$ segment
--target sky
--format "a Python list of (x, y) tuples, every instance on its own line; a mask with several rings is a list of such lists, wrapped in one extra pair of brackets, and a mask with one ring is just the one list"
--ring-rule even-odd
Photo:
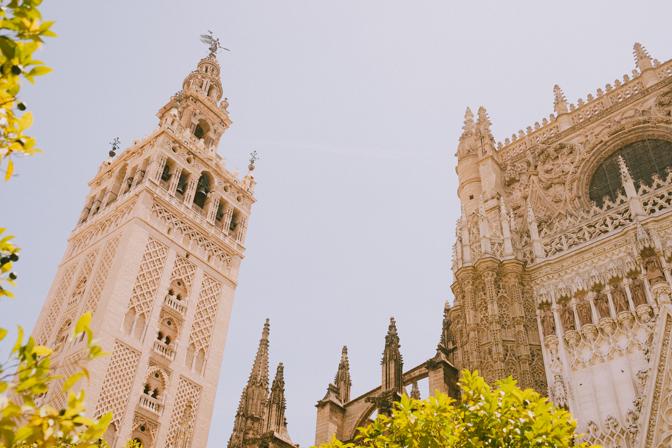
[(87, 193), (87, 185), (117, 135), (125, 147), (157, 128), (156, 111), (180, 88), (183, 79), (208, 52), (197, 36), (211, 29), (232, 52), (221, 54), (223, 86), (233, 124), (221, 140), (219, 151), (231, 167), (244, 171), (249, 151), (259, 151), (256, 195), (221, 373), (208, 446), (223, 446), (229, 437), (238, 400), (249, 373), (264, 319), (271, 318), (271, 372), (281, 360), (285, 365), (288, 424), (293, 440), (307, 447), (314, 441), (315, 405), (336, 373), (342, 344), (349, 347), (354, 397), (376, 386), (380, 380), (380, 360), (389, 317), (396, 316), (406, 368), (432, 357), (439, 336), (444, 301), (451, 300), (451, 250), (459, 208), (454, 156), (466, 107), (486, 106), (497, 141), (548, 116), (553, 110), (552, 86), (558, 82), (572, 103), (633, 69), (632, 44), (638, 40), (661, 62), (672, 57), (669, 29), (672, 1), (507, 1), (292, 0), (132, 1), (63, 0), (43, 2), (44, 17), (55, 21), (58, 38), (49, 40), (38, 56), (55, 70), (25, 89), (24, 99), (36, 117), (32, 130), (44, 153), (17, 161), (15, 180), (0, 187), (0, 226), (9, 228), (22, 248), (16, 300), (1, 304), (0, 327), (33, 327)]

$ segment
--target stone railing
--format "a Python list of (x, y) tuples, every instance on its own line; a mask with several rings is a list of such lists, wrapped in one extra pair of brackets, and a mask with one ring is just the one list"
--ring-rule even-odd
[[(614, 202), (606, 201), (602, 208), (594, 207), (588, 212), (577, 217), (569, 217), (562, 220), (557, 220), (544, 226), (540, 226), (540, 233), (546, 257), (557, 255), (588, 242), (594, 241), (615, 231), (623, 228), (634, 222), (628, 200), (623, 195), (619, 195)], [(670, 171), (664, 180), (655, 174), (650, 185), (641, 184), (637, 190), (636, 200), (640, 201), (646, 217), (652, 216), (672, 210), (672, 171)]]
[(169, 294), (164, 298), (164, 305), (182, 315), (186, 314), (186, 305)]
[(147, 410), (157, 415), (161, 414), (163, 407), (163, 400), (151, 397), (151, 396), (143, 393), (140, 397), (139, 402), (139, 406), (143, 409)]
[(175, 359), (176, 349), (175, 344), (169, 345), (157, 339), (154, 341), (153, 348), (154, 352), (158, 354), (171, 361)]
[[(633, 70), (631, 75), (624, 75), (622, 79), (617, 79), (611, 84), (606, 84), (605, 89), (600, 88), (593, 94), (588, 94), (585, 99), (581, 98), (574, 104), (569, 105), (567, 115), (572, 126), (579, 125), (613, 106), (628, 100), (646, 90), (641, 75), (637, 70)], [(532, 126), (528, 126), (525, 131), (521, 130), (503, 142), (498, 143), (497, 147), (503, 158), (507, 160), (515, 157), (529, 148), (560, 133), (557, 114), (551, 114), (548, 119), (544, 118), (541, 124), (537, 122)], [(654, 68), (656, 78), (660, 81), (672, 77), (672, 59), (662, 64), (656, 64)]]

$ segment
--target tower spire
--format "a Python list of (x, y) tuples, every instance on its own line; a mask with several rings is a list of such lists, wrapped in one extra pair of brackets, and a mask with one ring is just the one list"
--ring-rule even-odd
[(466, 135), (470, 135), (474, 130), (474, 117), (473, 113), (469, 107), (467, 107), (465, 112), (462, 137), (461, 138), (465, 137)]
[(633, 53), (635, 60), (636, 66), (640, 73), (648, 69), (653, 68), (653, 60), (644, 46), (640, 43), (636, 42), (633, 47)]
[(267, 317), (265, 321), (252, 369), (248, 381), (248, 386), (251, 384), (260, 385), (268, 387), (269, 379), (269, 345), (270, 321)]
[(268, 360), (270, 323), (266, 318), (253, 364), (247, 383), (242, 392), (234, 423), (233, 430), (228, 444), (228, 448), (239, 448), (244, 446), (250, 437), (258, 437), (261, 433), (265, 415), (265, 408), (268, 396), (269, 370)]
[(285, 392), (284, 369), (283, 363), (279, 363), (277, 367), (275, 377), (272, 384), (267, 409), (265, 429), (279, 435), (288, 437), (285, 416), (286, 405)]
[(481, 155), (489, 154), (495, 151), (495, 142), (491, 130), (491, 126), (492, 124), (484, 106), (480, 106), (478, 110), (478, 116), (476, 124), (476, 128), (479, 135), (481, 147)]
[(402, 373), (403, 375), (403, 360), (400, 351), (400, 342), (394, 317), (391, 316), (387, 334), (385, 338), (385, 346), (381, 363), (382, 367), (382, 390), (386, 392), (389, 391), (401, 394), (403, 390)]
[(349, 363), (347, 346), (343, 346), (340, 360), (334, 383), (337, 387), (339, 399), (342, 403), (346, 403), (350, 400), (351, 378), (349, 368)]
[(554, 98), (554, 110), (557, 115), (560, 115), (568, 112), (568, 105), (566, 97), (563, 91), (559, 85), (555, 84), (553, 88)]

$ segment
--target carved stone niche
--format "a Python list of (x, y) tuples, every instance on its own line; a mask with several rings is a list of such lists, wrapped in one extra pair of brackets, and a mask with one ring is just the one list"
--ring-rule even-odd
[(668, 89), (668, 90), (664, 92), (659, 96), (657, 97), (655, 105), (657, 112), (661, 115), (668, 117), (672, 117), (672, 89)]

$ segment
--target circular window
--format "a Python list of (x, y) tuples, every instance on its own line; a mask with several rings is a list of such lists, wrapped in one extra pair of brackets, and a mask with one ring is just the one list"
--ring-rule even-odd
[(672, 165), (672, 142), (656, 139), (645, 139), (626, 145), (612, 154), (601, 163), (593, 174), (589, 188), (589, 198), (601, 207), (607, 199), (613, 201), (623, 189), (618, 162), (619, 155), (623, 158), (637, 187), (642, 183), (650, 184), (654, 173), (664, 178)]

